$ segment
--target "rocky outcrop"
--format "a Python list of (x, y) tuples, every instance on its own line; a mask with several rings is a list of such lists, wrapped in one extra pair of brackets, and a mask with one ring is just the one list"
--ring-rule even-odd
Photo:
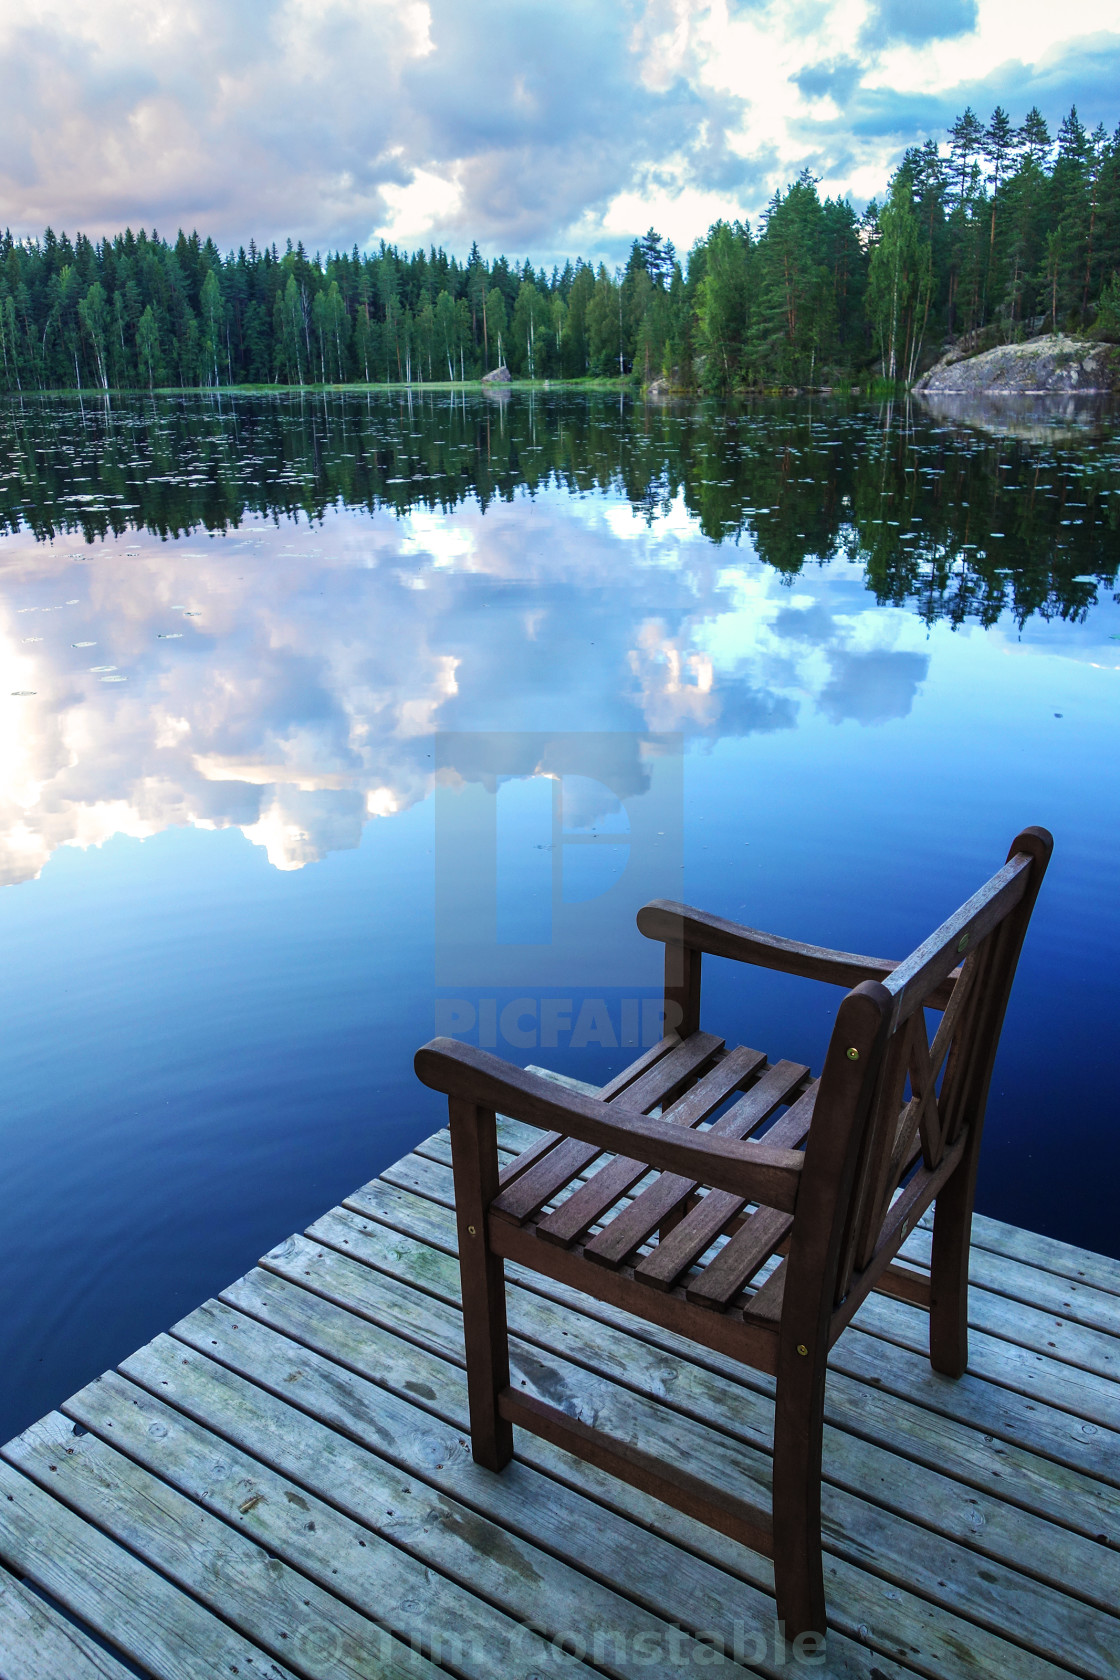
[(932, 396), (1027, 396), (1055, 394), (1108, 394), (1120, 389), (1120, 355), (1114, 346), (1057, 334), (998, 347), (975, 356), (963, 357), (951, 351), (915, 384), (914, 391)]
[(507, 366), (503, 364), (483, 376), (481, 383), (485, 385), (503, 385), (512, 383), (512, 377)]

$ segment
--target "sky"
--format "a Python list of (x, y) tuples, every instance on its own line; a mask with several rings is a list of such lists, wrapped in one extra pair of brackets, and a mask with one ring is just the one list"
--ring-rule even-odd
[(1120, 120), (1120, 17), (1115, 0), (1083, 0), (1068, 12), (1050, 0), (525, 0), (103, 0), (4, 0), (0, 7), (0, 225), (27, 236), (51, 227), (97, 235), (144, 226), (173, 237), (179, 226), (212, 234), (223, 248), (301, 238), (310, 250), (436, 243), (464, 255), (476, 239), (484, 252), (548, 263), (575, 254), (618, 260), (651, 224), (685, 251), (718, 216), (756, 219), (775, 190), (809, 167), (829, 194), (850, 194), (858, 209), (881, 188), (907, 145), (937, 134), (970, 102), (985, 119), (1000, 102), (1017, 122), (1037, 103), (1054, 128), (1073, 102), (1090, 127)]

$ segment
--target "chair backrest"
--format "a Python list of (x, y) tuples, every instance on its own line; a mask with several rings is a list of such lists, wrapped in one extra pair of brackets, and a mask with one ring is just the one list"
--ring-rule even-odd
[[(865, 1271), (884, 1237), (897, 1192), (905, 1180), (907, 1199), (918, 1206), (923, 1182), (927, 1186), (967, 1131), (976, 1144), (1006, 1007), (1027, 925), (1054, 843), (1044, 829), (1030, 827), (1014, 839), (1005, 866), (882, 982), (894, 1002), (877, 1066), (869, 1070), (869, 1100), (865, 1122), (859, 1132), (857, 1162), (850, 1198), (836, 1213), (844, 1220), (835, 1295), (837, 1305), (845, 1299), (854, 1273)], [(931, 1046), (926, 1029), (926, 1008), (943, 1012)]]

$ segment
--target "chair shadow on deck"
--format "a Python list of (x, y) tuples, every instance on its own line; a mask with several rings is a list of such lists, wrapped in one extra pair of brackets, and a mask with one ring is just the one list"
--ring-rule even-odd
[[(969, 1238), (986, 1097), (1019, 953), (1054, 842), (1045, 829), (1029, 827), (1014, 839), (1005, 865), (907, 958), (897, 964), (770, 936), (676, 903), (655, 900), (637, 914), (640, 931), (665, 945), (665, 1012), (678, 1027), (594, 1096), (583, 1095), (453, 1039), (437, 1038), (416, 1053), (417, 1076), (449, 1098), (473, 1456), (496, 1473), (511, 1460), (516, 1423), (774, 1559), (777, 1612), (790, 1638), (827, 1630), (821, 1542), (821, 1464), (828, 1351), (873, 1288), (928, 1309), (930, 1361), (935, 1370), (956, 1378), (966, 1369)], [(751, 1506), (675, 1463), (510, 1387), (503, 1261), (508, 1259), (737, 1359), (776, 1378), (771, 1507)], [(701, 962), (704, 952), (850, 988), (838, 1008), (822, 1072), (725, 1041), (700, 1027)], [(898, 1250), (930, 1204), (935, 1204), (930, 1279), (894, 1263)], [(497, 1112), (544, 1130), (545, 1136), (500, 1172), (496, 1136)], [(925, 1010), (942, 1015), (931, 1045)]]

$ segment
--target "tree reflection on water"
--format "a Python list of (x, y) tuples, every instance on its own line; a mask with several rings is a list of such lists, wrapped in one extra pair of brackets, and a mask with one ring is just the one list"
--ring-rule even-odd
[(88, 542), (138, 529), (164, 538), (239, 528), (250, 519), (324, 515), (332, 507), (447, 513), (469, 498), (481, 507), (549, 487), (624, 495), (650, 522), (681, 505), (705, 537), (722, 546), (749, 539), (760, 559), (790, 578), (815, 561), (842, 555), (861, 564), (877, 601), (911, 607), (926, 620), (993, 622), (1006, 609), (1021, 623), (1034, 614), (1077, 619), (1116, 578), (1118, 509), (1113, 496), (1120, 453), (1108, 413), (1066, 401), (1052, 414), (990, 404), (976, 411), (908, 405), (649, 403), (600, 393), (467, 396), (413, 393), (113, 399), (111, 407), (52, 398), (10, 404), (0, 417), (5, 473), (0, 479), (0, 531), (29, 530), (42, 539), (81, 535)]

